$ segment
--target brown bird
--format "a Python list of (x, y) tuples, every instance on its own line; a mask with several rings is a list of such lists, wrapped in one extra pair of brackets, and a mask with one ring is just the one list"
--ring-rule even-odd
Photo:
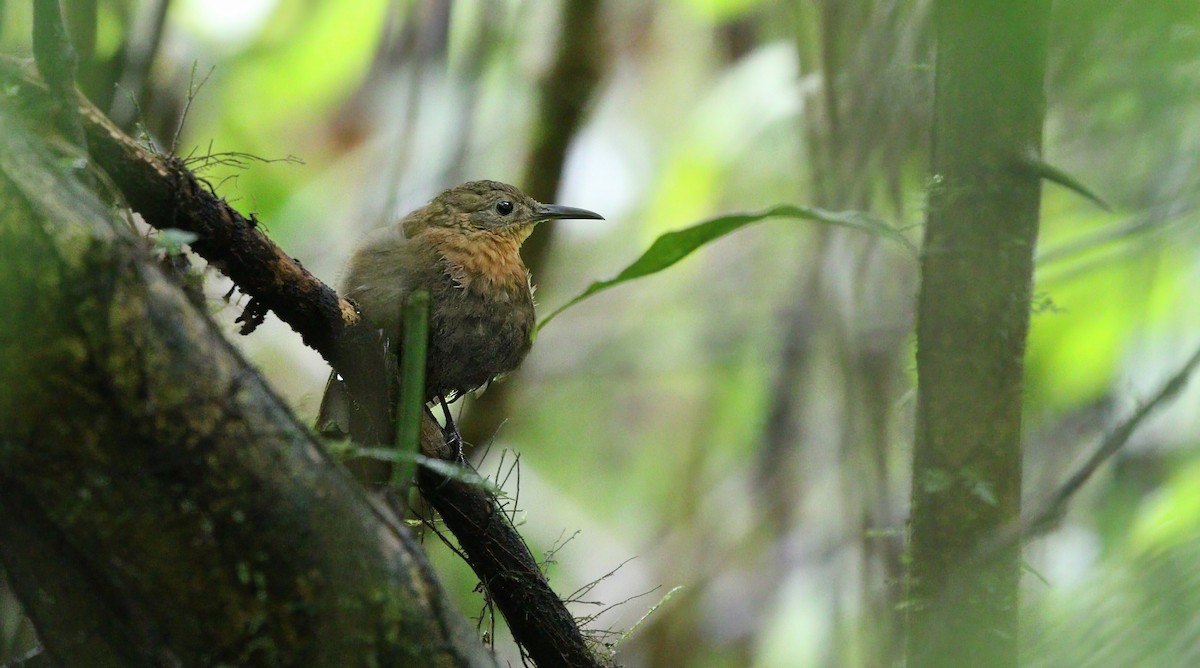
[[(540, 203), (508, 184), (486, 180), (469, 182), (443, 192), (425, 206), (410, 213), (398, 223), (369, 233), (353, 254), (342, 285), (343, 295), (357, 302), (364, 317), (380, 328), (397, 354), (402, 337), (401, 307), (412, 291), (423, 288), (430, 293), (430, 306), (425, 401), (449, 402), (490, 382), (497, 376), (514, 370), (530, 351), (535, 320), (531, 277), (518, 251), (537, 223), (552, 219), (603, 219), (600, 215), (584, 209)], [(318, 425), (323, 432), (349, 434), (350, 400), (337, 374), (331, 374), (320, 409)]]

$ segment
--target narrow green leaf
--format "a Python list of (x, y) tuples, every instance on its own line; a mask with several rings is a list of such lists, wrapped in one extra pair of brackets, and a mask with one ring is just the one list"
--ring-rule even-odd
[(347, 441), (350, 446), (347, 450), (347, 457), (365, 458), (389, 462), (399, 466), (406, 465), (410, 468), (421, 466), (433, 471), (444, 477), (475, 486), (498, 496), (502, 491), (494, 482), (483, 477), (468, 467), (449, 461), (429, 457), (413, 452), (402, 452), (392, 449), (358, 447)]
[(652, 615), (663, 605), (676, 595), (680, 591), (685, 588), (680, 585), (674, 587), (665, 594), (655, 605), (651, 606), (643, 616), (632, 626), (628, 630), (623, 633), (614, 645), (614, 649), (622, 643), (629, 637)]
[(1062, 170), (1049, 164), (1037, 157), (1030, 157), (1027, 162), (1033, 169), (1037, 176), (1043, 179), (1060, 185), (1084, 197), (1106, 211), (1111, 213), (1112, 209), (1108, 203), (1095, 192), (1083, 184), (1079, 180)]
[[(426, 366), (430, 296), (427, 290), (415, 290), (409, 296), (402, 308), (402, 320), (404, 324), (403, 343), (401, 354), (401, 386), (397, 409), (396, 448), (398, 452), (416, 454), (419, 450), (419, 437), (425, 401), (425, 374)], [(400, 459), (394, 467), (392, 480), (395, 485), (406, 485), (412, 478), (415, 469), (411, 462)]]
[(771, 218), (785, 218), (806, 220), (857, 229), (901, 244), (915, 255), (918, 250), (900, 231), (879, 219), (864, 213), (855, 211), (835, 212), (812, 207), (789, 205), (780, 205), (761, 211), (720, 216), (683, 229), (663, 234), (636, 260), (613, 278), (594, 282), (581, 293), (545, 317), (538, 325), (539, 330), (566, 309), (597, 293), (622, 283), (656, 273), (678, 262), (702, 246), (747, 225)]

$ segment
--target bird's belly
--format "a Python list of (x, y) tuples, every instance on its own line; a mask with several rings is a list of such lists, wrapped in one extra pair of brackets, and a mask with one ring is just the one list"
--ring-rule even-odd
[(505, 293), (502, 299), (493, 294), (485, 298), (470, 290), (457, 289), (443, 299), (431, 313), (429, 351), (426, 385), (428, 397), (459, 395), (483, 386), (496, 376), (514, 370), (529, 352), (535, 316), (532, 299), (525, 285), (524, 290)]

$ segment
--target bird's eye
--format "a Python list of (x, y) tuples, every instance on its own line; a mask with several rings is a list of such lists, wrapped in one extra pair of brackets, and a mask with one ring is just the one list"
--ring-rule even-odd
[(501, 200), (495, 206), (497, 212), (502, 216), (506, 216), (513, 212), (514, 206), (511, 201)]

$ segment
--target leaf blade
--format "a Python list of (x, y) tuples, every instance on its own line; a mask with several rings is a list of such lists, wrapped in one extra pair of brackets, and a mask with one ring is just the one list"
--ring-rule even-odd
[(1050, 164), (1039, 158), (1034, 157), (1029, 160), (1030, 165), (1038, 177), (1061, 186), (1092, 202), (1106, 212), (1113, 212), (1112, 206), (1097, 193), (1085, 185), (1075, 177), (1061, 169)]
[(748, 225), (772, 218), (786, 218), (812, 221), (860, 230), (899, 243), (915, 255), (918, 250), (900, 231), (881, 220), (861, 212), (851, 211), (836, 212), (813, 207), (784, 204), (755, 212), (730, 214), (709, 219), (683, 229), (670, 231), (658, 237), (645, 252), (615, 276), (609, 279), (594, 281), (582, 292), (544, 317), (537, 327), (538, 332), (560, 313), (597, 293), (623, 283), (653, 274), (672, 266), (703, 246)]

